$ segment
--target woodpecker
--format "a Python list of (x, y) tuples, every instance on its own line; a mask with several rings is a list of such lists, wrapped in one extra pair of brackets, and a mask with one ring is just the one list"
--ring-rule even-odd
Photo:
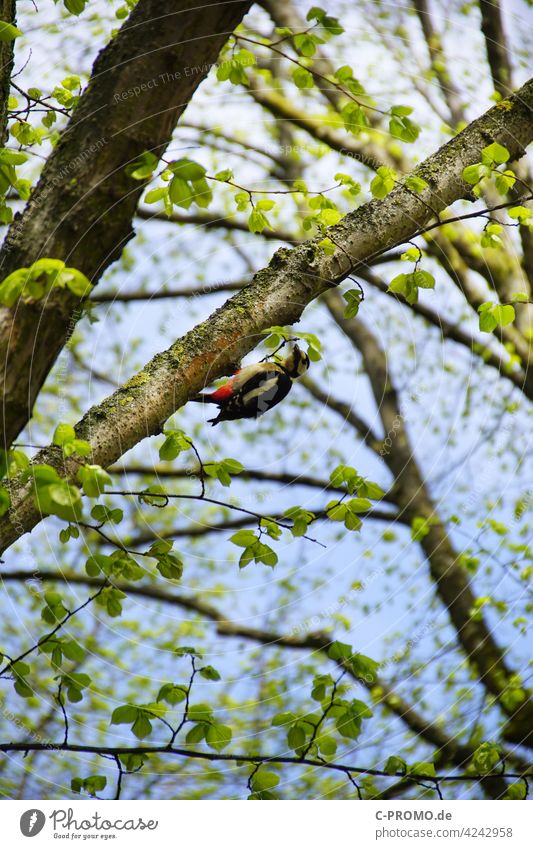
[(258, 418), (285, 398), (291, 389), (293, 380), (305, 373), (309, 367), (309, 357), (295, 344), (288, 357), (281, 362), (260, 362), (240, 369), (224, 384), (213, 392), (195, 396), (191, 400), (217, 404), (220, 411), (215, 418), (207, 420), (214, 426), (220, 422), (245, 418)]

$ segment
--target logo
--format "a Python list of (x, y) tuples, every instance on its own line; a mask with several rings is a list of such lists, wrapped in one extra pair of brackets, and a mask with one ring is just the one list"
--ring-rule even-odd
[(20, 821), (20, 829), (23, 835), (27, 837), (32, 837), (40, 833), (44, 826), (46, 821), (45, 815), (41, 810), (35, 809), (30, 809), (22, 814)]

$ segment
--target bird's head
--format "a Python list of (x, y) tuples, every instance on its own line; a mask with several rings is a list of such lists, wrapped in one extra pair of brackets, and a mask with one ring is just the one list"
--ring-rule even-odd
[(295, 379), (301, 376), (308, 370), (310, 363), (309, 356), (305, 353), (295, 344), (288, 356), (282, 363), (283, 366), (291, 378)]

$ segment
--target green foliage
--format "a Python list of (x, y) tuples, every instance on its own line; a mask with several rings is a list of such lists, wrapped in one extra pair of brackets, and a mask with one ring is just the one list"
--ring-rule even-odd
[(239, 568), (243, 569), (252, 562), (261, 563), (273, 568), (277, 564), (278, 560), (276, 552), (270, 547), (260, 541), (259, 535), (250, 530), (241, 530), (230, 537), (230, 541), (235, 545), (244, 549), (239, 560)]
[(314, 84), (314, 80), (312, 74), (304, 68), (298, 67), (292, 72), (292, 78), (296, 86), (300, 89), (312, 88)]
[(70, 484), (59, 476), (56, 470), (50, 466), (45, 464), (32, 466), (30, 471), (33, 478), (35, 503), (40, 512), (45, 515), (54, 515), (67, 522), (75, 522), (81, 520), (82, 512), (81, 492), (77, 487)]
[(192, 440), (181, 430), (164, 431), (165, 440), (159, 451), (159, 456), (161, 460), (168, 461), (172, 461), (182, 453), (192, 448)]
[(363, 293), (358, 289), (352, 289), (343, 293), (343, 297), (347, 303), (347, 306), (344, 313), (345, 318), (350, 319), (355, 317), (358, 313), (360, 305), (363, 299)]
[(272, 349), (277, 349), (284, 340), (288, 341), (295, 338), (299, 341), (307, 342), (307, 354), (312, 362), (318, 362), (321, 358), (322, 343), (315, 334), (304, 332), (299, 330), (297, 334), (293, 333), (290, 328), (286, 328), (279, 326), (272, 326), (262, 331), (269, 336), (263, 341), (266, 347)]
[[(346, 130), (356, 136), (369, 126), (368, 118), (363, 108), (355, 102), (351, 101), (341, 109), (341, 116)], [(385, 191), (383, 195), (375, 194), (376, 197), (383, 197), (389, 192)], [(376, 181), (376, 192), (378, 183)]]
[(365, 498), (355, 498), (344, 501), (330, 501), (326, 507), (326, 514), (329, 519), (334, 522), (343, 522), (347, 530), (358, 531), (362, 528), (362, 522), (358, 514), (362, 512), (367, 512), (372, 506), (370, 501)]
[(306, 17), (307, 21), (315, 20), (323, 30), (327, 31), (330, 35), (335, 36), (342, 34), (344, 30), (338, 19), (328, 15), (321, 7), (313, 6), (308, 12)]
[(252, 777), (250, 781), (251, 793), (248, 797), (249, 800), (271, 800), (277, 798), (271, 791), (280, 783), (280, 779), (277, 774), (266, 770), (262, 766)]
[[(391, 118), (389, 122), (389, 131), (392, 137), (409, 143), (416, 141), (420, 133), (420, 127), (408, 117), (413, 111), (411, 107), (403, 106), (396, 106), (391, 109)], [(410, 181), (421, 179), (414, 177)]]
[(385, 764), (384, 770), (387, 774), (392, 775), (405, 775), (407, 771), (407, 765), (404, 759), (400, 757), (392, 755), (394, 756), (389, 756)]
[(407, 775), (412, 774), (424, 777), (425, 778), (435, 778), (436, 774), (435, 765), (430, 762), (416, 762), (407, 767)]
[(141, 181), (149, 179), (157, 167), (159, 162), (158, 158), (154, 154), (149, 151), (144, 151), (134, 162), (127, 166), (126, 172), (132, 179)]
[(501, 760), (501, 753), (500, 748), (497, 744), (490, 742), (484, 742), (476, 749), (468, 769), (477, 774), (483, 775), (493, 772)]
[(0, 285), (0, 304), (11, 308), (19, 298), (25, 303), (43, 300), (54, 288), (70, 290), (77, 297), (84, 298), (90, 293), (92, 285), (84, 274), (76, 269), (67, 267), (62, 260), (54, 259), (39, 259), (28, 268), (20, 268), (8, 275)]
[(108, 555), (97, 553), (91, 555), (86, 562), (85, 569), (86, 573), (91, 577), (98, 577), (102, 574), (107, 577), (119, 578), (128, 581), (135, 581), (140, 580), (145, 576), (145, 572), (128, 552), (119, 549)]
[(416, 175), (412, 175), (407, 177), (403, 181), (403, 185), (412, 191), (418, 194), (425, 190), (429, 184), (422, 178)]
[(188, 691), (188, 686), (184, 684), (165, 683), (160, 689), (157, 698), (157, 702), (165, 701), (169, 705), (174, 706), (186, 700)]
[(100, 775), (93, 775), (84, 779), (77, 777), (72, 778), (71, 783), (71, 788), (73, 792), (78, 793), (85, 792), (92, 797), (96, 797), (97, 793), (105, 789), (107, 782), (106, 776)]
[(419, 289), (433, 289), (435, 286), (435, 279), (431, 273), (421, 270), (416, 270), (410, 273), (402, 273), (393, 278), (388, 287), (388, 291), (393, 293), (402, 295), (410, 305), (417, 302), (418, 298)]
[(494, 223), (486, 225), (486, 226), (481, 237), (481, 246), (485, 248), (489, 247), (492, 248), (498, 248), (502, 243), (499, 235), (503, 230), (502, 225)]
[(168, 164), (169, 169), (173, 176), (168, 188), (168, 197), (172, 204), (188, 209), (193, 203), (202, 208), (208, 207), (212, 199), (212, 193), (205, 177), (206, 169), (199, 164), (191, 160), (184, 158)]
[(123, 510), (119, 508), (109, 508), (103, 505), (95, 505), (91, 511), (91, 515), (98, 523), (103, 524), (108, 523), (118, 524), (122, 521), (124, 514)]
[(52, 441), (54, 445), (62, 447), (64, 456), (68, 457), (74, 454), (77, 454), (82, 457), (86, 457), (90, 455), (92, 449), (90, 443), (85, 440), (77, 439), (74, 428), (68, 424), (58, 424), (54, 432)]
[(32, 698), (34, 694), (33, 688), (31, 686), (28, 682), (27, 677), (30, 674), (31, 670), (30, 666), (22, 661), (17, 661), (11, 665), (10, 670), (13, 676), (14, 688), (17, 694), (24, 698)]
[[(85, 649), (76, 640), (55, 636), (39, 644), (39, 652), (49, 655), (52, 665), (59, 669), (62, 667), (64, 659), (79, 663), (83, 661), (86, 655)], [(55, 620), (49, 624), (56, 625)]]
[(95, 600), (96, 604), (102, 607), (107, 611), (108, 615), (114, 618), (118, 617), (122, 615), (122, 600), (126, 598), (126, 594), (120, 590), (114, 587), (105, 587), (103, 591), (99, 594)]
[(109, 474), (97, 464), (92, 465), (88, 464), (80, 467), (77, 473), (77, 477), (81, 484), (84, 492), (88, 497), (97, 498), (104, 493), (106, 485), (112, 484), (111, 478)]
[(129, 704), (120, 706), (113, 711), (110, 723), (116, 725), (125, 724), (131, 726), (131, 731), (137, 739), (142, 740), (150, 736), (153, 730), (152, 721), (163, 718), (166, 712), (166, 707), (157, 701), (156, 703), (144, 705), (131, 705)]
[(65, 673), (60, 676), (60, 680), (70, 703), (77, 703), (83, 700), (83, 691), (91, 685), (92, 681), (91, 677), (87, 674), (75, 672), (68, 673)]
[(315, 514), (299, 506), (295, 506), (284, 511), (284, 516), (291, 520), (292, 522), (291, 532), (294, 537), (301, 537), (306, 534), (309, 526), (316, 518)]
[(189, 721), (193, 724), (186, 736), (186, 744), (195, 746), (204, 739), (208, 746), (218, 752), (221, 751), (229, 745), (232, 739), (232, 730), (228, 727), (215, 721), (212, 708), (206, 704), (196, 704), (189, 707), (187, 716)]
[(242, 49), (232, 55), (232, 58), (223, 62), (218, 66), (216, 76), (219, 81), (228, 81), (234, 85), (241, 85), (248, 86), (249, 81), (245, 69), (256, 64), (255, 56), (248, 50)]
[[(84, 10), (89, 1), (90, 0), (62, 0), (64, 6), (67, 11), (72, 15), (79, 16)], [(60, 0), (53, 0), (57, 4)]]
[(463, 171), (463, 177), (464, 181), (473, 187), (473, 192), (477, 197), (481, 192), (481, 183), (494, 175), (496, 178), (496, 188), (502, 194), (506, 194), (509, 189), (514, 185), (515, 178), (511, 171), (500, 172), (497, 170), (499, 166), (507, 162), (510, 155), (508, 150), (500, 144), (495, 142), (484, 148), (481, 153), (481, 161), (466, 167)]
[(161, 575), (169, 580), (180, 580), (182, 576), (184, 567), (182, 558), (177, 553), (171, 553), (174, 543), (170, 540), (159, 540), (153, 543), (148, 552), (148, 556), (154, 557), (156, 561), (156, 567)]
[(41, 618), (48, 624), (55, 626), (57, 622), (64, 619), (68, 612), (59, 593), (48, 591), (50, 592), (45, 592), (44, 597), (46, 604), (41, 613)]
[(388, 195), (393, 189), (397, 180), (397, 175), (394, 170), (385, 166), (382, 166), (377, 169), (376, 175), (371, 182), (370, 187), (371, 192), (374, 198), (382, 199)]
[(532, 210), (522, 205), (518, 205), (507, 210), (507, 214), (511, 219), (516, 220), (522, 225), (529, 224), (533, 214)]
[(0, 21), (0, 42), (9, 42), (13, 41), (19, 37), (23, 35), (22, 31), (12, 24), (8, 22), (4, 21)]
[(492, 302), (485, 302), (478, 307), (479, 319), (479, 328), (481, 331), (491, 333), (498, 327), (504, 327), (512, 323), (515, 319), (515, 308), (510, 304), (504, 305)]

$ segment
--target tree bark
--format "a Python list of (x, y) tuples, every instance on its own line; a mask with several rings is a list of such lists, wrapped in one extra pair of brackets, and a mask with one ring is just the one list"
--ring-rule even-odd
[[(251, 4), (251, 0), (202, 4), (197, 0), (174, 0), (163, 5), (157, 0), (140, 0), (119, 32), (97, 57), (88, 86), (47, 163), (24, 211), (12, 224), (0, 254), (0, 271), (4, 277), (17, 268), (26, 267), (41, 257), (56, 257), (85, 273), (94, 285), (134, 234), (131, 223), (145, 182), (129, 178), (124, 168), (147, 149), (160, 158), (170, 140), (177, 120), (218, 56), (220, 49)], [(30, 304), (19, 303), (12, 309), (0, 309), (0, 375), (3, 445), (8, 447), (30, 418), (35, 399), (58, 354), (72, 332), (79, 314), (77, 298), (64, 290), (52, 293), (45, 302)]]

